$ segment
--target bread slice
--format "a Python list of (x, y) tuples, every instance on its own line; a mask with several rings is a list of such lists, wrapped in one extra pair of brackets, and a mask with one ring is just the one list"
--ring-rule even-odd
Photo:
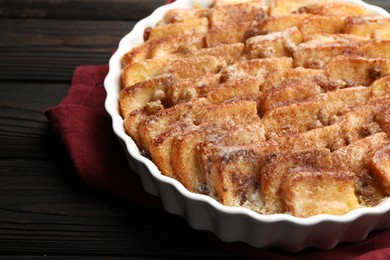
[(361, 5), (353, 3), (331, 2), (333, 3), (319, 3), (315, 4), (307, 5), (303, 7), (298, 10), (302, 13), (308, 13), (316, 15), (339, 16), (347, 16), (370, 15), (370, 14), (369, 10), (365, 7)]
[(205, 48), (205, 34), (196, 34), (194, 35), (185, 35), (177, 37), (169, 36), (165, 38), (147, 41), (145, 44), (148, 44), (148, 54), (147, 58), (152, 59), (157, 59), (164, 58), (175, 55), (180, 56), (187, 57), (185, 56), (190, 56), (197, 51)]
[(372, 99), (374, 103), (375, 98), (372, 98), (371, 89), (366, 87), (355, 87), (351, 88), (341, 89), (334, 91), (328, 92), (323, 95), (320, 100), (316, 100), (293, 103), (287, 106), (282, 106), (269, 111), (265, 113), (262, 119), (268, 133), (277, 133), (278, 135), (282, 135), (303, 132), (319, 127), (328, 125), (331, 118), (342, 112), (342, 110), (351, 107), (370, 101)]
[(122, 87), (128, 87), (135, 84), (161, 75), (165, 73), (171, 73), (180, 78), (192, 78), (216, 73), (221, 69), (222, 62), (213, 56), (203, 56), (199, 57), (191, 57), (180, 59), (171, 58), (150, 59), (130, 64), (125, 67), (122, 71)]
[(262, 203), (258, 194), (258, 187), (257, 174), (260, 169), (260, 158), (265, 155), (275, 151), (278, 148), (270, 143), (257, 143), (242, 145), (235, 145), (226, 147), (219, 145), (212, 146), (213, 150), (206, 152), (202, 151), (207, 147), (203, 146), (200, 150), (201, 156), (208, 155), (207, 159), (202, 161), (202, 168), (206, 170), (205, 174), (211, 195), (214, 196), (225, 205), (234, 206), (241, 206), (248, 202), (252, 202), (256, 206), (260, 207)]
[(175, 75), (171, 74), (165, 74), (160, 77), (146, 80), (125, 88), (121, 90), (119, 99), (121, 112), (122, 117), (127, 117), (132, 111), (143, 108), (150, 102), (159, 100), (161, 104), (165, 102), (166, 93), (169, 86), (176, 85), (178, 81)]
[(335, 34), (336, 35), (321, 34), (312, 36), (308, 41), (307, 41), (299, 45), (295, 52), (293, 54), (295, 65), (310, 68), (318, 69), (322, 69), (325, 64), (333, 57), (340, 55), (346, 54), (354, 54), (359, 55), (360, 49), (359, 44), (364, 41), (369, 41), (365, 38), (352, 35), (345, 35)]
[[(224, 133), (211, 141), (210, 139), (201, 141), (196, 147), (196, 151), (197, 155), (201, 168), (202, 179), (207, 179), (207, 175), (208, 176), (213, 163), (217, 157), (221, 156), (226, 153), (232, 148), (234, 151), (235, 147), (242, 146), (251, 144), (259, 142), (264, 144), (265, 140), (265, 135), (264, 126), (260, 123), (254, 120), (254, 122), (240, 127), (236, 129), (230, 131), (226, 134)], [(252, 129), (257, 130), (252, 132)]]
[(214, 47), (206, 48), (191, 50), (181, 50), (183, 51), (179, 53), (178, 52), (176, 56), (182, 57), (186, 57), (190, 56), (194, 57), (211, 56), (215, 57), (224, 62), (223, 66), (224, 65), (229, 65), (234, 63), (240, 60), (242, 57), (244, 49), (244, 44), (242, 43), (232, 43), (234, 44), (229, 44), (219, 45)]
[(209, 23), (207, 17), (202, 17), (200, 18), (190, 19), (184, 23), (170, 23), (166, 25), (157, 26), (152, 29), (149, 35), (148, 40), (160, 39), (165, 38), (168, 36), (175, 36), (190, 35), (203, 34), (207, 33), (209, 27)]
[(247, 38), (247, 34), (255, 28), (255, 25), (251, 22), (244, 22), (240, 23), (234, 23), (211, 28), (208, 31), (205, 38), (206, 46), (209, 47), (214, 47), (222, 44), (226, 44), (243, 43)]
[(208, 91), (203, 91), (200, 94), (201, 97), (205, 97), (209, 102), (214, 103), (223, 102), (224, 100), (235, 99), (243, 99), (250, 98), (255, 100), (259, 100), (258, 99), (261, 93), (259, 90), (259, 84), (260, 84), (258, 79), (253, 77), (243, 77), (238, 79), (225, 82), (218, 85)]
[(347, 169), (350, 171), (355, 173), (356, 177), (355, 181), (356, 185), (355, 191), (361, 205), (370, 206), (378, 204), (385, 196), (383, 189), (379, 183), (380, 179), (368, 170), (370, 168), (369, 161), (373, 152), (379, 149), (389, 141), (388, 136), (383, 132), (374, 134), (353, 143), (345, 147), (343, 147), (333, 152), (331, 156), (334, 164), (334, 170), (342, 171)]
[(286, 106), (303, 101), (313, 100), (321, 98), (320, 94), (326, 92), (313, 80), (306, 80), (299, 81), (297, 80), (288, 82), (277, 88), (275, 88), (262, 94), (260, 98), (260, 111), (262, 115), (269, 111), (279, 107)]
[(355, 88), (341, 89), (337, 91), (329, 92), (323, 96), (321, 100), (317, 101), (310, 101), (300, 102), (276, 108), (265, 113), (262, 119), (266, 129), (269, 132), (277, 133), (281, 135), (304, 132), (320, 126), (327, 125), (330, 118), (343, 108), (355, 105), (370, 99), (370, 89), (362, 87), (357, 87)]
[(175, 37), (168, 35), (164, 38), (155, 39), (149, 40), (136, 47), (132, 49), (122, 56), (122, 68), (129, 64), (145, 60), (145, 59), (162, 58), (174, 53), (181, 53), (191, 51), (202, 48), (204, 48), (205, 44), (204, 37), (205, 34), (200, 34), (196, 35), (186, 35)]
[(380, 125), (381, 129), (385, 132), (390, 136), (390, 108), (389, 106), (384, 108), (375, 116), (375, 121)]
[(365, 158), (372, 152), (378, 149), (385, 144), (389, 137), (384, 132), (380, 132), (369, 136), (360, 140), (354, 142), (333, 152), (331, 156), (335, 167), (338, 170), (344, 171), (347, 170), (355, 173), (358, 177), (361, 172), (366, 166), (367, 162)]
[(388, 30), (381, 30), (377, 29), (379, 30), (375, 30), (374, 34), (372, 38), (379, 41), (383, 41), (386, 40), (386, 41), (390, 40), (390, 31)]
[(180, 135), (185, 132), (194, 130), (196, 127), (193, 123), (191, 119), (185, 118), (170, 124), (162, 131), (156, 134), (156, 136), (148, 143), (147, 150), (148, 154), (159, 169), (164, 175), (174, 178), (178, 180), (181, 180), (178, 175), (173, 169), (170, 163), (170, 153), (174, 136)]
[(344, 32), (345, 20), (345, 16), (334, 16), (316, 15), (308, 16), (298, 27), (304, 39), (307, 40), (311, 37), (316, 34), (339, 34)]
[[(278, 107), (286, 106), (303, 101), (312, 101), (325, 99), (330, 95), (332, 91), (338, 91), (346, 86), (346, 84), (343, 80), (335, 79), (328, 79), (323, 73), (323, 71), (313, 70), (298, 69), (294, 72), (288, 70), (286, 73), (282, 72), (280, 74), (285, 75), (284, 80), (279, 83), (280, 80), (273, 81), (274, 77), (270, 76), (260, 88), (262, 90), (262, 94), (260, 97), (260, 112), (264, 114), (269, 111)], [(278, 73), (273, 74), (278, 76)]]
[(267, 132), (267, 133), (272, 134), (283, 135), (296, 133), (303, 132), (313, 129), (313, 125), (318, 121), (318, 114), (320, 114), (323, 107), (323, 102), (319, 101), (310, 101), (306, 102), (302, 102), (283, 107), (279, 107), (265, 113), (262, 119)]
[(287, 212), (295, 216), (304, 218), (319, 214), (324, 214), (341, 215), (360, 207), (358, 200), (355, 194), (355, 175), (350, 172), (306, 171), (294, 171), (287, 174), (281, 186), (281, 196), (285, 204)]
[(172, 85), (167, 89), (166, 96), (166, 101), (168, 106), (173, 106), (180, 103), (187, 102), (191, 100), (200, 96), (204, 96), (207, 91), (212, 89), (219, 85), (221, 80), (221, 74), (217, 73), (219, 74), (214, 74), (202, 76), (195, 79), (191, 78), (179, 79), (177, 83)]
[(370, 58), (374, 58), (390, 59), (390, 40), (368, 40), (360, 43), (360, 51), (359, 55), (365, 57)]
[(293, 51), (296, 49), (296, 45), (300, 44), (303, 40), (301, 32), (299, 31), (297, 27), (292, 27), (280, 32), (271, 33), (266, 35), (261, 35), (249, 38), (246, 42), (245, 45), (246, 54), (249, 59), (264, 58), (288, 56), (291, 56)]
[(313, 148), (314, 149), (326, 148), (334, 151), (367, 137), (384, 131), (377, 121), (382, 105), (375, 104), (362, 104), (345, 111), (342, 115), (333, 117), (326, 122), (324, 122), (324, 115), (318, 119), (320, 121), (317, 128), (314, 128), (306, 132), (287, 135), (270, 135), (268, 140), (277, 144), (281, 150), (301, 150)]
[(337, 118), (338, 122), (335, 124), (339, 124), (341, 128), (341, 132), (340, 135), (344, 140), (346, 144), (351, 144), (366, 137), (383, 131), (380, 125), (374, 120), (375, 116), (378, 112), (378, 108), (374, 106), (366, 104), (367, 105), (360, 105), (353, 108), (347, 112), (343, 114)]
[(388, 33), (390, 30), (390, 18), (386, 17), (372, 17), (354, 16), (350, 16), (345, 20), (345, 24), (344, 33), (353, 34), (372, 38), (377, 40), (381, 40), (390, 39)]
[(276, 58), (255, 59), (249, 60), (245, 60), (232, 65), (225, 68), (221, 71), (223, 81), (235, 80), (235, 79), (249, 76), (256, 77), (261, 84), (265, 81), (267, 77), (280, 70), (292, 69), (293, 65), (293, 60), (288, 57), (274, 57)]
[(143, 148), (142, 140), (138, 132), (138, 126), (147, 118), (148, 114), (145, 109), (141, 108), (133, 111), (124, 117), (124, 127), (125, 131), (134, 141), (136, 143), (142, 154), (145, 154), (145, 150)]
[(294, 26), (299, 28), (299, 26), (308, 18), (312, 16), (308, 14), (292, 14), (294, 15), (273, 16), (269, 16), (259, 23), (258, 28), (259, 34), (268, 34), (270, 33), (283, 31)]
[(320, 149), (314, 150), (289, 151), (275, 152), (263, 158), (262, 166), (259, 177), (260, 189), (261, 196), (264, 203), (264, 209), (268, 214), (281, 213), (286, 211), (286, 206), (281, 193), (284, 181), (287, 175), (293, 172), (312, 171), (329, 171), (332, 165), (330, 153), (329, 149)]
[(376, 80), (382, 77), (386, 76), (390, 74), (390, 60), (386, 59), (374, 59), (355, 56), (337, 56), (329, 60), (324, 67), (325, 74), (332, 80), (341, 80), (347, 83), (348, 86), (368, 86)]
[(359, 86), (361, 87), (353, 87), (341, 89), (334, 91), (327, 92), (324, 99), (327, 104), (326, 109), (330, 115), (336, 114), (346, 108), (361, 104), (372, 99), (371, 88)]
[(390, 143), (388, 142), (385, 144), (379, 149), (374, 152), (371, 159), (369, 160), (368, 165), (372, 173), (386, 193), (386, 194), (390, 194)]
[(166, 25), (172, 23), (186, 23), (190, 22), (195, 19), (205, 17), (208, 15), (209, 9), (207, 8), (199, 8), (187, 9), (181, 8), (177, 8), (175, 9), (171, 9), (166, 12), (162, 21), (160, 21), (157, 25), (157, 27), (160, 26)]
[[(252, 121), (258, 119), (256, 105), (256, 103), (252, 101), (239, 100), (237, 101), (226, 102), (219, 104), (201, 105), (202, 101), (198, 101), (199, 105), (191, 107), (191, 104), (178, 105), (168, 109), (170, 113), (160, 113), (149, 117), (138, 126), (139, 133), (142, 139), (144, 149), (148, 152), (153, 160), (159, 168), (166, 176), (181, 177), (174, 173), (171, 166), (171, 149), (174, 138), (183, 135), (187, 132), (196, 130), (199, 125), (206, 124), (241, 125)], [(176, 108), (180, 106), (180, 109)]]
[(174, 172), (177, 174), (180, 181), (188, 190), (200, 193), (207, 193), (207, 190), (203, 190), (206, 185), (206, 181), (201, 173), (199, 163), (196, 156), (196, 147), (198, 143), (203, 141), (206, 139), (214, 139), (223, 134), (233, 127), (230, 123), (220, 123), (218, 124), (206, 124), (198, 127), (191, 131), (186, 132), (174, 137), (170, 153), (170, 163)]
[[(206, 97), (210, 103), (216, 103), (233, 98), (256, 97), (260, 96), (259, 83), (256, 78), (243, 78), (219, 84), (220, 79), (220, 75), (203, 76), (203, 81), (198, 79), (196, 82), (192, 79), (178, 79), (174, 74), (163, 74), (162, 76), (146, 80), (121, 90), (119, 101), (120, 100), (121, 115), (125, 118), (133, 111), (138, 109), (145, 108), (145, 111), (150, 115), (165, 107), (169, 107), (199, 97)], [(153, 110), (154, 105), (160, 105), (159, 110)]]
[(217, 6), (230, 5), (244, 3), (249, 3), (253, 2), (258, 3), (262, 2), (265, 8), (266, 6), (267, 8), (266, 1), (254, 0), (215, 0), (214, 2), (214, 6), (217, 7)]
[(241, 99), (237, 100), (233, 99), (221, 103), (213, 104), (206, 105), (198, 109), (194, 109), (191, 115), (193, 122), (197, 125), (204, 123), (232, 122), (232, 124), (242, 124), (258, 120), (257, 106), (257, 102), (253, 100), (249, 100)]
[[(198, 159), (197, 147), (199, 143), (209, 142), (218, 143), (225, 138), (230, 138), (239, 134), (256, 135), (256, 140), (264, 138), (264, 134), (262, 131), (262, 126), (259, 119), (252, 122), (250, 118), (247, 124), (243, 125), (242, 124), (234, 125), (222, 122), (214, 124), (206, 124), (199, 126), (196, 130), (187, 132), (179, 136), (174, 138), (171, 151), (171, 164), (174, 172), (178, 174), (181, 181), (190, 191), (205, 192), (204, 187), (207, 187), (207, 183), (206, 176), (202, 172), (199, 157)], [(248, 128), (244, 126), (247, 125), (252, 127), (252, 130), (258, 130), (256, 134), (248, 131), (242, 131)]]
[[(298, 13), (301, 8), (313, 4), (313, 0), (297, 0), (293, 1), (287, 0), (271, 0), (269, 6), (268, 14), (271, 16), (283, 16), (288, 15), (294, 13)], [(332, 0), (324, 0), (326, 1), (322, 1), (322, 3), (332, 2)]]
[(189, 102), (179, 104), (170, 108), (159, 111), (156, 113), (145, 118), (139, 124), (137, 128), (138, 129), (137, 133), (142, 141), (142, 146), (147, 152), (151, 144), (156, 137), (165, 130), (166, 130), (168, 126), (177, 122), (182, 118), (189, 117), (193, 111), (198, 109), (204, 105), (207, 104), (207, 100), (203, 99), (196, 99), (196, 100)]
[(390, 93), (390, 76), (385, 76), (383, 77), (378, 79), (372, 83), (370, 87), (371, 87), (372, 91), (372, 95), (376, 97), (383, 97), (389, 95), (388, 93)]
[(278, 70), (272, 73), (268, 74), (264, 82), (260, 86), (260, 90), (265, 93), (271, 91), (280, 87), (288, 84), (305, 80), (313, 81), (317, 84), (321, 85), (323, 87), (328, 86), (327, 89), (333, 89), (332, 85), (340, 86), (344, 83), (340, 82), (329, 82), (327, 78), (324, 74), (324, 71), (319, 69), (310, 69), (299, 67), (294, 68), (290, 68)]
[(233, 24), (239, 24), (250, 21), (251, 22), (260, 18), (261, 18), (264, 13), (265, 1), (261, 0), (253, 1), (241, 2), (233, 4), (225, 5), (216, 5), (210, 12), (208, 17), (210, 24), (210, 28), (225, 28), (230, 26)]

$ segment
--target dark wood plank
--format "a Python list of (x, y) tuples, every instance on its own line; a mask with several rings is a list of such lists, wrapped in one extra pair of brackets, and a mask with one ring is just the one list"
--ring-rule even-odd
[(58, 153), (59, 142), (49, 129), (48, 122), (43, 113), (44, 110), (59, 103), (67, 93), (70, 84), (46, 84), (42, 83), (38, 84), (15, 83), (11, 82), (0, 82), (0, 158), (13, 158), (28, 159), (37, 158), (39, 159), (56, 157)]
[(54, 161), (40, 160), (0, 160), (0, 254), (8, 254), (33, 255), (37, 254), (56, 255), (83, 255), (144, 256), (204, 256), (211, 255), (225, 257), (232, 254), (222, 249), (216, 242), (207, 238), (205, 233), (191, 229), (181, 217), (169, 214), (161, 209), (144, 206), (114, 198), (88, 187), (81, 182), (67, 160), (68, 159)]
[(390, 2), (387, 0), (366, 0), (365, 2), (370, 4), (378, 6), (383, 8), (389, 12), (390, 12)]
[[(53, 18), (82, 19), (95, 19), (126, 20), (138, 20), (148, 15), (157, 7), (162, 5), (167, 1), (163, 0), (146, 0), (142, 1), (136, 0), (130, 0), (126, 1), (120, 0), (109, 1), (101, 0), (88, 1), (84, 0), (76, 0), (72, 1), (66, 0), (59, 1), (41, 0), (0, 0), (0, 5), (2, 8), (2, 12), (0, 13), (0, 17), (17, 18)], [(390, 3), (385, 0), (368, 0), (365, 2), (383, 7), (388, 10), (390, 10)]]
[(0, 0), (0, 6), (1, 8), (0, 17), (15, 18), (31, 18), (80, 19), (113, 20), (138, 20), (147, 16), (157, 7), (162, 5), (167, 1), (163, 0), (129, 0), (125, 1), (121, 0), (114, 0), (110, 1), (102, 0), (96, 0), (92, 1), (84, 0), (61, 0), (57, 1), (43, 0)]
[[(82, 256), (78, 255), (78, 256), (73, 255), (61, 256), (55, 255), (57, 256), (48, 255), (45, 254), (41, 255), (25, 255), (21, 256), (7, 255), (1, 257), (8, 260), (19, 259), (17, 260), (24, 259), (55, 259), (59, 260), (66, 259), (91, 260), (108, 260), (106, 259), (115, 260), (141, 260), (145, 259), (145, 260), (168, 259), (166, 260), (173, 259), (178, 259), (181, 257), (158, 257), (160, 256), (155, 257), (145, 256), (146, 257), (140, 256), (86, 256)], [(220, 256), (202, 256), (202, 260), (213, 259), (235, 259), (238, 257), (231, 256), (225, 257), (227, 256), (218, 257)], [(185, 260), (199, 260), (199, 256), (186, 256)], [(241, 257), (240, 257), (240, 259), (246, 259)]]
[(112, 53), (117, 47), (120, 39), (133, 28), (135, 22), (127, 21), (97, 21), (32, 19), (20, 20), (22, 19), (0, 19), (0, 30), (2, 35), (0, 39), (0, 81), (39, 81), (43, 82), (47, 81), (68, 82), (76, 66), (83, 64), (103, 64), (107, 63)]

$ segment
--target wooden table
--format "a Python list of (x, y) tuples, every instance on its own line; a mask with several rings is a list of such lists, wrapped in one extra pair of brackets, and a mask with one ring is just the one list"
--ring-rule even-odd
[[(0, 256), (12, 258), (42, 256), (65, 258), (73, 256), (92, 259), (114, 257), (132, 259), (186, 257), (224, 258), (237, 256), (209, 233), (191, 229), (183, 218), (169, 214), (162, 210), (118, 199), (85, 185), (80, 179), (62, 145), (51, 132), (46, 118), (42, 113), (46, 108), (58, 104), (68, 91), (72, 74), (76, 66), (87, 64), (105, 64), (116, 47), (120, 38), (131, 30), (136, 21), (148, 15), (154, 9), (163, 4), (166, 0), (129, 0), (125, 1), (83, 0), (0, 0)], [(390, 10), (390, 2), (386, 0), (367, 1)]]

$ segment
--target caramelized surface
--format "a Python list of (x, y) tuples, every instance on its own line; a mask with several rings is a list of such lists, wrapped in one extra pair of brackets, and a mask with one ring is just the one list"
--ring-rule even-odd
[(264, 0), (217, 0), (211, 8), (171, 9), (155, 28), (149, 29), (143, 44), (130, 50), (123, 56), (122, 89), (119, 100), (126, 131), (135, 141), (142, 151), (153, 160), (163, 174), (176, 179), (191, 191), (210, 195), (225, 205), (246, 207), (263, 214), (283, 213), (303, 217), (326, 213), (340, 215), (359, 207), (374, 206), (390, 195), (389, 139), (390, 129), (390, 23), (388, 18), (372, 16), (364, 7), (348, 3), (340, 3), (330, 0), (319, 3), (311, 0), (271, 0), (268, 6)]

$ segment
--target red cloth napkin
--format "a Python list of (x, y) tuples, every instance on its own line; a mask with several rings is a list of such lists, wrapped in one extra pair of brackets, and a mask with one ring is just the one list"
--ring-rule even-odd
[(108, 70), (108, 65), (100, 66), (82, 66), (77, 68), (74, 73), (70, 89), (67, 95), (60, 104), (47, 110), (45, 113), (50, 123), (52, 128), (59, 137), (66, 148), (80, 176), (87, 184), (104, 190), (109, 193), (125, 198), (153, 205), (157, 205), (158, 200), (144, 191), (138, 177), (131, 172), (122, 149), (112, 130), (110, 116), (105, 112), (104, 103), (106, 93), (103, 87), (103, 82)]
[[(123, 198), (148, 205), (160, 206), (159, 201), (144, 191), (136, 173), (132, 173), (128, 165), (123, 151), (111, 128), (111, 120), (104, 108), (104, 102), (106, 94), (102, 84), (108, 71), (108, 65), (100, 66), (80, 66), (75, 70), (69, 92), (60, 104), (47, 110), (45, 113), (53, 129), (59, 137), (66, 148), (80, 176), (87, 184)], [(379, 232), (373, 232), (362, 242), (353, 244), (349, 243), (343, 243), (331, 250), (327, 251), (312, 249), (306, 249), (298, 253), (293, 254), (277, 249), (255, 249), (243, 243), (224, 243), (216, 239), (214, 235), (206, 232), (209, 237), (228, 249), (249, 257), (264, 259), (278, 259), (282, 260), (299, 259), (355, 259), (360, 260), (383, 259), (390, 259), (390, 230)], [(175, 2), (170, 0), (166, 3)]]

